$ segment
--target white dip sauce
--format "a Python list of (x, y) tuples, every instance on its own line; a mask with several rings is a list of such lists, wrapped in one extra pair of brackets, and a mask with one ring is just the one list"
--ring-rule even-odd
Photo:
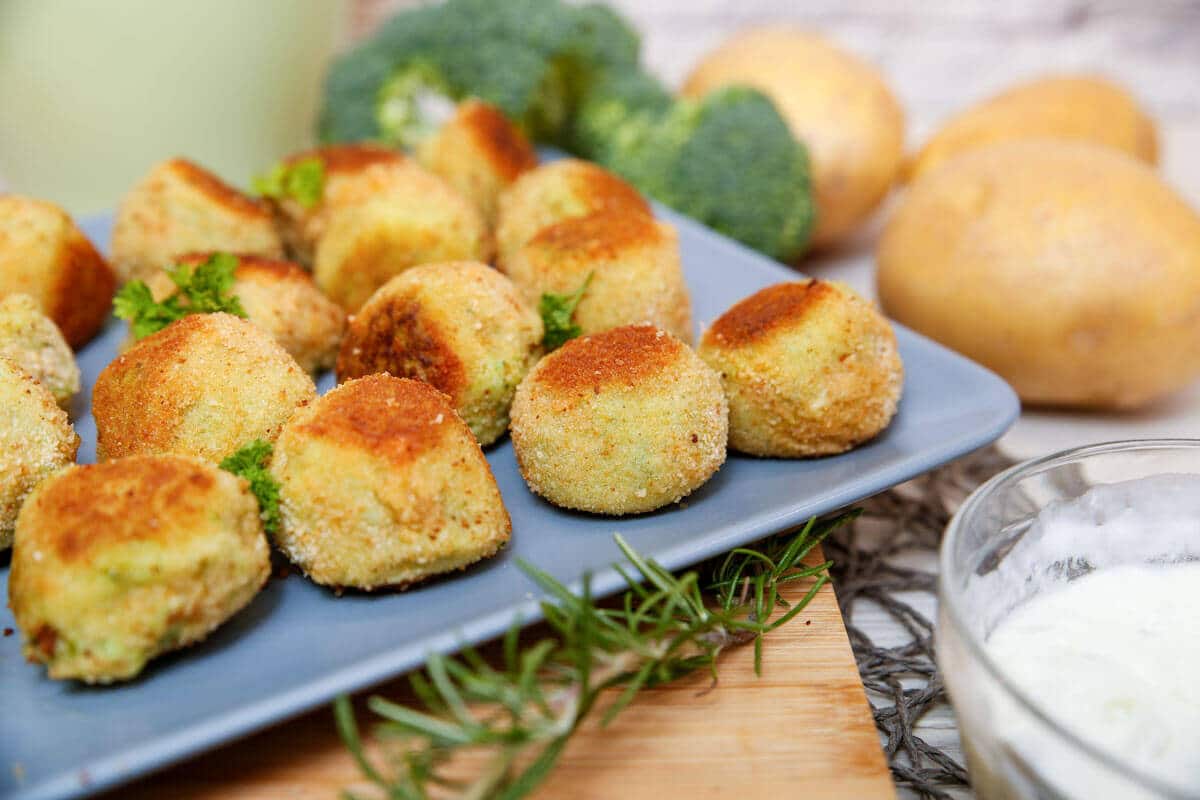
[[(1002, 672), (1049, 717), (1121, 762), (1191, 793), (1200, 789), (1200, 562), (1170, 565), (1111, 565), (1037, 594), (1002, 619), (988, 638), (985, 647)], [(1042, 774), (1055, 775), (1054, 784), (1071, 786), (1075, 782), (1062, 772), (1063, 762), (1040, 764), (1037, 747), (1022, 748)]]

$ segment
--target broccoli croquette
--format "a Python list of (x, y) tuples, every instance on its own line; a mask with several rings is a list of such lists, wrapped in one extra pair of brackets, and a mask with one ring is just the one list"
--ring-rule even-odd
[[(320, 292), (307, 272), (294, 263), (255, 256), (239, 256), (231, 293), (238, 298), (249, 320), (270, 334), (309, 373), (333, 367), (346, 322), (345, 312)], [(177, 288), (166, 273), (160, 271), (149, 284), (155, 299), (161, 301)], [(204, 263), (212, 254), (192, 254), (181, 259), (180, 263), (195, 267)]]
[(704, 333), (698, 353), (721, 377), (730, 405), (729, 447), (753, 455), (775, 457), (806, 457), (840, 453), (872, 438), (887, 427), (897, 409), (903, 382), (903, 369), (892, 326), (874, 307), (842, 284), (808, 279), (768, 287), (732, 306)]
[(12, 195), (0, 195), (0, 298), (19, 293), (30, 296), (42, 312), (53, 320), (70, 346), (77, 348), (88, 342), (100, 329), (109, 315), (116, 281), (113, 270), (65, 212), (49, 203)]
[(27, 496), (44, 479), (57, 470), (74, 462), (80, 441), (70, 424), (67, 415), (56, 403), (51, 393), (10, 360), (0, 356), (0, 551), (11, 544), (18, 513)]
[(103, 369), (94, 386), (92, 407), (97, 427), (97, 453), (100, 461), (139, 454), (172, 453), (219, 461), (254, 439), (273, 440), (296, 408), (316, 396), (312, 378), (270, 335), (247, 320), (223, 313), (189, 315), (137, 343)]
[(306, 205), (290, 195), (269, 200), (277, 215), (285, 244), (292, 257), (305, 266), (312, 266), (316, 245), (326, 229), (332, 210), (361, 203), (403, 183), (405, 175), (413, 170), (414, 166), (407, 157), (398, 151), (374, 144), (362, 143), (329, 146), (296, 154), (283, 161), (286, 168), (292, 168), (312, 160), (320, 162), (322, 170), (321, 194), (317, 203)]
[(8, 358), (47, 389), (62, 408), (68, 408), (73, 397), (80, 390), (80, 372), (71, 349), (54, 323), (41, 312), (33, 299), (23, 294), (14, 294), (0, 300), (0, 357)]
[(496, 242), (499, 264), (504, 268), (523, 245), (544, 227), (567, 218), (583, 216), (600, 211), (608, 211), (627, 214), (651, 214), (650, 206), (634, 187), (613, 173), (588, 162), (571, 159), (563, 159), (536, 168), (525, 173), (500, 196), (496, 227)]
[(482, 445), (488, 445), (506, 432), (513, 392), (541, 353), (542, 321), (537, 313), (523, 301), (512, 282), (488, 266), (473, 261), (422, 265), (406, 271), (378, 290), (351, 321), (338, 358), (337, 373), (341, 381), (379, 372), (426, 381), (444, 393)]
[(544, 228), (525, 244), (506, 266), (506, 272), (530, 303), (537, 304), (543, 293), (572, 294), (592, 275), (572, 318), (585, 335), (629, 324), (646, 323), (665, 329), (687, 343), (693, 342), (691, 303), (682, 272), (677, 235), (674, 228), (645, 215), (606, 211), (560, 221)]
[(9, 585), (9, 602), (23, 635), (24, 654), (30, 661), (45, 664), (50, 678), (106, 683), (133, 678), (156, 655), (197, 642), (253, 599), (270, 572), (269, 553), (256, 501), (245, 481), (199, 460), (171, 455), (139, 456), (64, 470), (41, 484), (30, 497), (18, 518)]
[(428, 169), (444, 178), (478, 208), (489, 225), (495, 222), (499, 195), (521, 175), (537, 166), (537, 155), (529, 142), (497, 107), (470, 98), (459, 105), (454, 116), (419, 147), (417, 158)]
[(729, 410), (718, 376), (685, 344), (667, 332), (648, 325), (622, 327), (572, 340), (540, 361), (519, 386), (513, 403), (511, 433), (519, 468), (532, 491), (558, 506), (596, 513), (616, 515), (646, 512), (680, 500), (706, 482), (725, 461)]
[(146, 279), (157, 270), (170, 265), (187, 253), (221, 250), (277, 258), (283, 258), (283, 246), (271, 212), (267, 206), (229, 186), (208, 171), (184, 159), (176, 158), (159, 164), (128, 193), (119, 207), (112, 234), (112, 256), (120, 280)]
[(405, 270), (423, 263), (464, 260), (486, 260), (490, 253), (490, 234), (478, 210), (440, 177), (412, 164), (404, 171), (403, 179), (366, 201), (330, 208), (326, 227), (317, 244), (314, 263), (314, 277), (318, 286), (331, 298), (352, 314), (382, 285)]
[(511, 523), (492, 474), (477, 442), (444, 395), (426, 383), (383, 375), (373, 375), (346, 383), (295, 413), (276, 443), (270, 471), (280, 484), (281, 527), (275, 539), (281, 550), (319, 584), (368, 590), (387, 586), (402, 587), (435, 575), (455, 570), (492, 555), (509, 540)]

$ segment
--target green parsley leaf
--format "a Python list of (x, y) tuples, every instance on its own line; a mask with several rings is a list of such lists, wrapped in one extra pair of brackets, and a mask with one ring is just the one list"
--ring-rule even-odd
[(539, 304), (539, 311), (544, 324), (543, 344), (547, 352), (552, 351), (562, 346), (565, 342), (578, 336), (582, 333), (581, 327), (573, 322), (573, 315), (592, 279), (594, 273), (589, 273), (579, 288), (571, 294), (542, 293)]
[(181, 264), (168, 272), (177, 289), (174, 293), (159, 303), (155, 301), (149, 288), (142, 280), (128, 282), (114, 297), (114, 315), (129, 322), (134, 339), (139, 340), (156, 332), (189, 314), (200, 313), (226, 312), (243, 318), (247, 316), (238, 298), (230, 293), (234, 283), (234, 274), (239, 263), (237, 257), (227, 253), (215, 253), (207, 261), (195, 267)]
[(264, 530), (269, 534), (277, 533), (280, 523), (279, 498), (280, 486), (267, 469), (267, 464), (273, 452), (273, 446), (264, 440), (254, 440), (220, 462), (220, 468), (246, 479), (259, 504)]
[(325, 168), (322, 160), (314, 156), (292, 163), (280, 162), (273, 166), (269, 171), (254, 178), (252, 184), (254, 191), (262, 196), (279, 200), (287, 198), (295, 199), (303, 208), (312, 208), (319, 204), (323, 196), (325, 177)]

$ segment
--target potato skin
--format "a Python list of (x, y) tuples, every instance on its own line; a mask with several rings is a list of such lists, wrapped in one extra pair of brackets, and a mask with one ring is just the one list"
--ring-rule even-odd
[(50, 678), (106, 683), (132, 678), (156, 655), (198, 641), (248, 603), (269, 577), (269, 554), (256, 501), (245, 481), (200, 460), (171, 455), (141, 456), (66, 469), (40, 484), (23, 508), (18, 522), (9, 585), (9, 602), (23, 635), (23, 650), (28, 660), (46, 665)]
[(982, 363), (1008, 380), (1027, 404), (1103, 408), (1137, 408), (1180, 388), (1199, 375), (1200, 371), (1200, 217), (1146, 165), (1110, 148), (1062, 140), (1025, 140), (996, 144), (967, 152), (917, 179), (886, 226), (877, 253), (879, 294), (888, 315)]
[(452, 186), (477, 207), (489, 226), (494, 225), (498, 209), (499, 195), (521, 175), (537, 166), (538, 158), (531, 144), (497, 107), (474, 99), (468, 99), (459, 104), (454, 116), (418, 148), (417, 157), (423, 166), (447, 180)]
[(810, 155), (817, 210), (812, 245), (819, 247), (836, 243), (866, 219), (886, 195), (901, 169), (904, 141), (904, 112), (879, 71), (873, 66), (815, 33), (782, 26), (749, 29), (736, 35), (702, 60), (684, 83), (683, 95), (697, 98), (725, 85), (749, 85), (769, 95), (797, 139), (805, 143)]
[(756, 456), (794, 458), (841, 453), (872, 438), (887, 427), (897, 410), (903, 384), (903, 369), (892, 326), (868, 303), (842, 284), (810, 279), (767, 287), (731, 307), (704, 333), (698, 354), (720, 377), (730, 405), (730, 448)]
[(555, 505), (599, 514), (618, 515), (642, 513), (679, 501), (709, 480), (725, 460), (729, 409), (718, 377), (685, 344), (667, 332), (648, 325), (621, 327), (572, 340), (540, 361), (519, 386), (513, 403), (511, 433), (518, 465), (530, 489)]
[(489, 467), (477, 442), (444, 395), (426, 383), (384, 375), (373, 375), (345, 383), (298, 412), (285, 427), (276, 445), (270, 471), (280, 483), (282, 524), (274, 539), (279, 548), (313, 580), (324, 585), (370, 590), (382, 587), (402, 588), (432, 576), (460, 569), (496, 553), (509, 539), (512, 525)]
[(140, 454), (175, 453), (218, 462), (254, 439), (273, 441), (294, 410), (316, 396), (312, 378), (266, 332), (246, 320), (227, 314), (192, 314), (145, 338), (114, 360), (98, 376), (93, 393), (93, 410), (98, 432), (97, 454), (100, 461)]
[(72, 351), (56, 325), (40, 311), (35, 301), (26, 294), (12, 294), (0, 300), (0, 357), (7, 357), (49, 391), (60, 407), (68, 411), (72, 398), (80, 391), (81, 381), (80, 372)]
[(115, 219), (112, 236), (113, 261), (121, 283), (149, 277), (157, 270), (171, 265), (179, 257), (187, 253), (219, 250), (279, 258), (283, 258), (283, 246), (270, 210), (266, 205), (227, 185), (212, 173), (186, 159), (174, 158), (156, 165), (122, 200)]
[(406, 269), (425, 263), (467, 260), (487, 260), (491, 251), (490, 234), (479, 212), (443, 179), (413, 164), (405, 170), (403, 178), (369, 199), (331, 209), (326, 227), (317, 245), (314, 264), (314, 278), (319, 288), (351, 314), (357, 311), (375, 290)]
[(70, 424), (66, 414), (56, 403), (50, 392), (7, 358), (0, 357), (0, 441), (0, 551), (10, 547), (19, 511), (29, 495), (41, 481), (57, 470), (74, 462), (80, 441)]
[(591, 163), (575, 159), (562, 159), (541, 166), (524, 173), (500, 196), (496, 225), (497, 262), (502, 270), (525, 243), (544, 227), (559, 221), (600, 211), (629, 214), (652, 214), (650, 206), (634, 187), (613, 173)]
[(116, 283), (115, 272), (64, 211), (53, 204), (15, 195), (0, 195), (0, 298), (19, 292), (32, 297), (42, 312), (52, 319), (72, 348), (78, 348), (90, 341), (108, 319)]
[(949, 120), (933, 135), (907, 167), (908, 178), (913, 179), (951, 158), (971, 149), (999, 142), (1031, 138), (1057, 138), (1083, 141), (1115, 148), (1152, 165), (1157, 163), (1158, 151), (1156, 126), (1124, 88), (1101, 77), (1080, 75), (1048, 77), (1020, 84), (964, 111)]
[(531, 305), (536, 306), (543, 293), (572, 294), (592, 275), (592, 279), (574, 314), (574, 320), (586, 335), (629, 324), (648, 323), (663, 328), (690, 345), (693, 340), (691, 300), (683, 275), (676, 229), (646, 215), (603, 211), (582, 217), (572, 217), (544, 227), (516, 252), (505, 269)]
[(352, 319), (338, 357), (337, 372), (339, 382), (379, 372), (428, 382), (447, 395), (455, 409), (484, 447), (490, 444), (506, 432), (514, 390), (542, 352), (543, 323), (537, 312), (522, 300), (515, 286), (503, 275), (478, 261), (425, 264), (408, 270), (381, 287)]
[[(313, 373), (333, 366), (346, 324), (346, 314), (340, 307), (321, 293), (308, 273), (296, 263), (248, 255), (239, 255), (231, 293), (238, 297), (249, 320), (267, 332), (308, 372)], [(156, 300), (161, 301), (174, 292), (176, 287), (165, 271), (158, 271), (147, 282)], [(178, 263), (193, 266), (204, 264), (212, 253), (188, 254), (180, 259)]]

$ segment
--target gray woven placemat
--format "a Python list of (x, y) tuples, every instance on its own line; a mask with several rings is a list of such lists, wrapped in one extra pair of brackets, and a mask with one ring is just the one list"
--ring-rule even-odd
[[(936, 609), (937, 553), (943, 531), (953, 513), (974, 488), (1012, 463), (990, 447), (863, 502), (864, 514), (851, 526), (826, 542), (825, 553), (834, 561), (833, 574), (835, 588), (858, 665), (896, 784), (910, 795), (941, 800), (964, 796), (968, 783), (965, 767), (945, 750), (927, 741), (916, 731), (922, 719), (936, 709), (949, 707), (934, 656), (932, 609)], [(901, 642), (881, 646), (856, 623), (855, 610), (868, 603), (883, 611), (895, 624), (886, 626)]]

